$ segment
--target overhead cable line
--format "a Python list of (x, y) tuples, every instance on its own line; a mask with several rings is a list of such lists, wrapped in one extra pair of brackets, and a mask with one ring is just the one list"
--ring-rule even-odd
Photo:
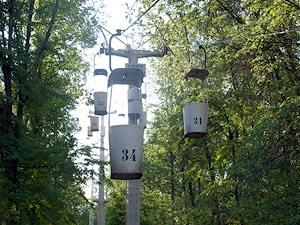
[(160, 0), (157, 0), (145, 11), (131, 24), (124, 30), (122, 30), (122, 33), (126, 32), (126, 31), (136, 24), (140, 19), (154, 7)]
[[(222, 43), (228, 43), (238, 41), (247, 40), (257, 38), (261, 38), (261, 37), (277, 35), (293, 33), (294, 32), (300, 32), (300, 30), (287, 30), (283, 31), (280, 31), (271, 33), (256, 35), (257, 36), (252, 36), (245, 38), (227, 39), (214, 42), (208, 42), (206, 43), (206, 47)], [(165, 39), (162, 34), (160, 34), (162, 40), (167, 47), (169, 52), (171, 52), (171, 53), (179, 65), (183, 65), (182, 64), (178, 59), (177, 56), (172, 49), (173, 48), (183, 48), (190, 47), (190, 45), (174, 45), (170, 46)], [(203, 44), (201, 45), (198, 41), (197, 44), (199, 48), (204, 46)], [(182, 66), (180, 67), (181, 71), (185, 71), (184, 70)], [(159, 30), (158, 30), (159, 33), (162, 33)], [(205, 63), (206, 65), (206, 62)]]
[[(270, 36), (283, 35), (296, 32), (300, 32), (300, 30), (292, 29), (294, 30), (287, 30), (281, 31), (270, 33), (254, 35), (253, 36), (249, 35), (248, 37), (242, 38), (236, 38), (220, 40), (212, 42), (209, 42), (209, 41), (205, 44), (208, 46), (210, 46), (222, 43), (229, 43), (239, 41), (245, 41), (253, 39), (261, 38)], [(276, 43), (274, 41), (270, 43)], [(180, 47), (185, 47), (183, 46), (177, 46)]]
[(135, 6), (138, 1), (139, 0), (135, 0), (135, 1), (129, 10), (129, 11), (125, 17), (126, 18), (128, 18), (131, 13), (131, 12)]
[(263, 38), (263, 37), (279, 35), (283, 34), (287, 34), (295, 32), (300, 32), (300, 30), (287, 30), (283, 31), (280, 31), (271, 33), (255, 35), (246, 37), (244, 38), (236, 38), (221, 40), (209, 43), (208, 41), (207, 45), (213, 45), (223, 43), (228, 43), (238, 41), (242, 41), (254, 39), (259, 38)]
[[(111, 35), (112, 35), (114, 34), (102, 26), (100, 24), (101, 29), (105, 30), (107, 32)], [(126, 45), (126, 43), (117, 37), (114, 37), (117, 39), (122, 43), (125, 45)], [(106, 37), (104, 35), (104, 38), (107, 45), (108, 43)]]
[(108, 45), (108, 42), (106, 37), (103, 31), (104, 30), (102, 26), (100, 26), (100, 30), (104, 38), (106, 46)]
[[(140, 19), (154, 7), (160, 0), (157, 0), (146, 10), (132, 23), (125, 29), (120, 31), (123, 33), (124, 33), (137, 23)], [(109, 33), (110, 35), (114, 35), (114, 34), (102, 26), (100, 24), (101, 31), (104, 37), (106, 45), (109, 45), (107, 40), (102, 29)], [(135, 5), (137, 2), (137, 0), (134, 2), (136, 3), (134, 3), (126, 17), (127, 17), (132, 10)], [(126, 45), (126, 43), (117, 37), (115, 35), (115, 38), (125, 45)], [(145, 41), (141, 46), (146, 43)]]
[[(156, 24), (154, 22), (154, 25), (158, 33), (159, 33), (163, 43), (165, 44), (165, 49), (163, 50), (167, 52), (171, 52), (171, 53), (179, 65), (181, 65), (183, 64), (179, 61), (174, 52), (171, 48), (166, 39), (165, 40), (165, 35), (167, 31), (167, 29), (164, 35), (163, 33), (162, 35), (162, 32)], [(184, 70), (181, 66), (180, 68), (183, 73), (184, 71)]]
[(134, 49), (136, 50), (141, 47), (152, 39), (154, 37), (152, 37), (143, 42), (137, 47)]
[[(132, 11), (137, 3), (138, 1), (139, 0), (135, 0), (135, 1), (132, 5), (129, 10), (126, 14), (125, 16), (124, 14), (124, 20), (127, 20), (132, 13)], [(126, 26), (123, 24), (126, 23), (122, 20), (120, 20), (120, 22), (117, 27), (122, 27)], [(130, 24), (130, 21), (128, 21), (127, 25)], [(127, 10), (129, 7), (128, 5)]]
[[(300, 32), (300, 30), (286, 30), (284, 31), (280, 31), (271, 33), (261, 34), (250, 36), (244, 38), (240, 38), (222, 39), (214, 41), (208, 41), (202, 42), (203, 44), (201, 45), (205, 45), (207, 47), (215, 45), (222, 43), (229, 43), (239, 41), (244, 41), (259, 38), (270, 36), (280, 35), (292, 33), (296, 32)], [(187, 44), (185, 45), (180, 44), (177, 44), (173, 45), (168, 45), (168, 47), (173, 48), (183, 48), (190, 47), (192, 46)], [(165, 40), (164, 39), (162, 34), (160, 34), (165, 44), (167, 44)], [(199, 41), (198, 40), (197, 44), (198, 47)], [(272, 43), (274, 43), (273, 41)]]

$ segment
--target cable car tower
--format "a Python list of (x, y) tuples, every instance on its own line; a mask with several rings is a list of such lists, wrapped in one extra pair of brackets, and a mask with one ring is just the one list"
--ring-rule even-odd
[[(128, 85), (127, 97), (128, 115), (128, 121), (127, 125), (109, 126), (109, 135), (111, 163), (111, 179), (117, 179), (126, 180), (126, 225), (140, 225), (140, 179), (142, 176), (142, 166), (143, 136), (145, 124), (145, 118), (143, 118), (142, 103), (141, 84), (146, 74), (146, 65), (137, 63), (139, 58), (158, 57), (163, 57), (166, 53), (166, 49), (162, 51), (139, 50), (133, 49), (128, 44), (125, 49), (114, 50), (111, 46), (112, 39), (117, 36), (121, 36), (122, 31), (117, 29), (117, 33), (112, 35), (109, 40), (109, 44), (108, 48), (103, 48), (99, 51), (109, 56), (109, 67), (111, 71), (108, 81), (108, 87), (112, 88), (116, 84), (123, 84)], [(112, 55), (121, 57), (128, 58), (128, 63), (125, 64), (125, 68), (118, 68), (113, 70), (111, 64), (111, 59)], [(111, 97), (114, 95), (111, 92)]]

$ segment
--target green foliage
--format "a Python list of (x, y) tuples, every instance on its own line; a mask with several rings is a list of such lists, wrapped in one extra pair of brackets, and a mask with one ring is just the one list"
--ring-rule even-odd
[(113, 184), (112, 191), (108, 200), (108, 202), (106, 205), (106, 224), (111, 225), (125, 224), (125, 217), (126, 191), (126, 186), (124, 181), (115, 181)]
[(78, 99), (83, 93), (83, 87), (88, 69), (88, 64), (83, 59), (80, 47), (92, 47), (96, 42), (96, 35), (99, 30), (97, 18), (98, 10), (88, 5), (86, 0), (74, 1), (38, 1), (31, 0), (25, 1), (11, 0), (0, 3), (1, 12), (0, 17), (1, 24), (0, 53), (1, 77), (0, 92), (0, 220), (2, 225), (11, 224), (86, 224), (90, 204), (85, 198), (82, 192), (83, 184), (90, 174), (76, 161), (83, 155), (90, 156), (90, 148), (77, 149), (77, 141), (74, 135), (78, 128), (77, 121), (71, 116), (71, 112), (75, 107)]
[[(300, 5), (294, 1), (228, 1), (211, 0), (207, 1), (166, 1), (159, 4), (147, 14), (147, 34), (151, 39), (153, 45), (167, 45), (170, 49), (169, 55), (161, 59), (151, 61), (155, 74), (153, 81), (159, 102), (153, 106), (154, 118), (148, 131), (147, 142), (144, 149), (143, 205), (142, 212), (143, 224), (183, 224), (298, 224), (299, 220), (299, 166), (299, 96), (300, 92), (299, 75), (299, 13)], [(203, 52), (198, 47), (199, 43), (207, 50), (207, 68), (210, 72), (209, 79), (209, 133), (200, 140), (183, 139), (182, 108), (187, 101), (200, 101), (204, 95), (196, 91), (198, 86), (192, 83), (193, 97), (184, 100), (184, 76), (193, 67), (204, 68)], [(152, 1), (142, 1), (147, 7)]]

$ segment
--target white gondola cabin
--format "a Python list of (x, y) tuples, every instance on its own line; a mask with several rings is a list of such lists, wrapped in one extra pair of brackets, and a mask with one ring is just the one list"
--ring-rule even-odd
[[(193, 102), (187, 103), (184, 107), (183, 111), (184, 127), (184, 137), (189, 138), (196, 138), (203, 137), (206, 133), (207, 135), (208, 112), (208, 102), (207, 85), (205, 86), (206, 90), (206, 97), (205, 101), (201, 102)], [(202, 84), (204, 83), (208, 84), (206, 80), (209, 73), (206, 69), (192, 69), (185, 77), (188, 85), (189, 83), (192, 78), (201, 80)], [(187, 92), (189, 91), (188, 89)]]
[[(141, 70), (134, 68), (120, 68), (112, 71), (108, 80), (108, 86), (110, 89), (109, 111), (116, 111), (116, 114), (122, 115), (121, 119), (113, 121), (112, 116), (114, 116), (109, 114), (109, 146), (110, 154), (111, 176), (112, 179), (126, 180), (139, 179), (142, 177), (142, 162), (143, 142), (144, 124), (139, 122), (143, 116), (141, 93), (141, 85), (143, 81), (143, 74)], [(111, 108), (115, 104), (119, 109)], [(119, 100), (123, 100), (123, 103), (117, 103)], [(118, 89), (118, 85), (123, 87)], [(123, 111), (126, 107), (127, 112)], [(125, 102), (124, 103), (124, 95), (125, 96)]]
[(94, 92), (93, 98), (94, 96), (94, 111), (95, 115), (106, 115), (107, 113), (107, 71), (104, 69), (95, 69), (94, 74), (94, 83), (95, 87)]
[(91, 130), (92, 132), (96, 132), (99, 131), (99, 116), (91, 115), (89, 115), (90, 120), (90, 124)]
[(88, 137), (92, 137), (93, 135), (91, 128), (91, 126), (88, 126), (87, 129)]

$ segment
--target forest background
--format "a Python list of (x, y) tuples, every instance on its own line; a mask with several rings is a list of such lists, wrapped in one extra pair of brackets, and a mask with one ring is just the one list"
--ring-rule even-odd
[[(300, 223), (299, 149), (300, 123), (300, 74), (299, 70), (300, 52), (300, 2), (295, 0), (198, 0), (180, 1), (164, 0), (157, 3), (137, 24), (150, 46), (168, 46), (169, 54), (163, 58), (151, 60), (153, 83), (158, 102), (151, 107), (155, 117), (148, 126), (143, 165), (141, 224), (173, 225), (202, 224), (228, 225), (277, 224), (292, 225)], [(78, 149), (75, 134), (79, 128), (76, 120), (70, 116), (80, 97), (87, 94), (83, 88), (89, 65), (83, 60), (82, 48), (95, 46), (100, 29), (98, 15), (102, 7), (95, 7), (84, 0), (72, 1), (63, 0), (27, 1), (9, 0), (0, 2), (1, 58), (0, 117), (0, 220), (3, 225), (20, 224), (86, 224), (88, 220), (88, 211), (93, 203), (89, 202), (82, 193), (82, 186), (93, 173), (88, 167), (96, 163), (92, 159), (90, 145)], [(202, 139), (184, 139), (182, 109), (187, 102), (201, 100), (204, 96), (197, 83), (191, 85), (192, 95), (184, 95), (185, 84), (184, 77), (191, 68), (204, 68), (204, 55), (200, 45), (207, 51), (207, 68), (210, 72), (208, 89), (209, 111), (208, 134)], [(107, 182), (110, 186), (109, 201), (106, 205), (107, 225), (125, 224), (125, 182)], [(136, 10), (139, 14), (154, 2), (142, 0)], [(76, 160), (84, 154), (88, 160), (79, 165)]]

